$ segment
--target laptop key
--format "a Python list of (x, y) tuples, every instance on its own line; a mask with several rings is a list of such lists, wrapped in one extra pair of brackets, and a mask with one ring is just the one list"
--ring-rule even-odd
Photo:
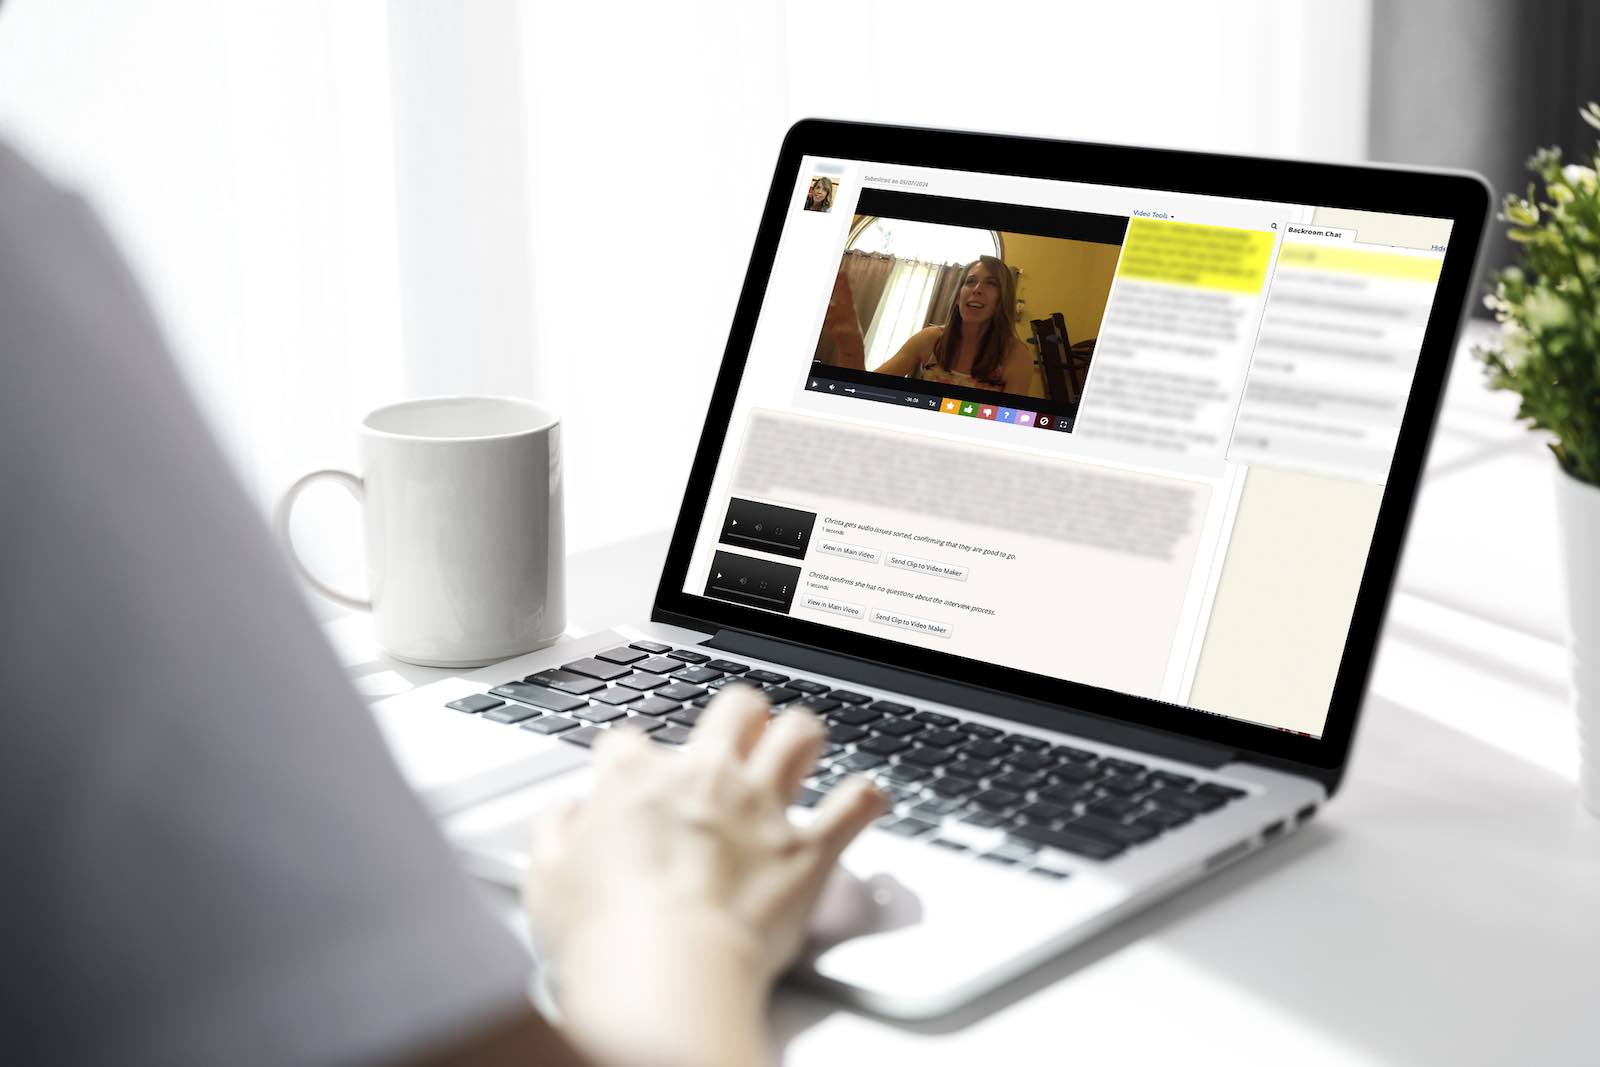
[[(925, 728), (922, 724), (905, 719), (893, 718), (886, 718), (874, 723), (872, 730), (876, 733), (896, 737), (905, 737), (919, 732)], [(835, 715), (832, 721), (839, 722), (841, 716)]]
[(935, 767), (951, 761), (955, 758), (953, 753), (942, 749), (929, 747), (917, 747), (905, 753), (900, 757), (902, 761), (914, 763), (926, 767)]
[(595, 658), (610, 663), (626, 666), (646, 658), (648, 652), (629, 647), (620, 647), (595, 654)]
[(957, 775), (946, 774), (928, 783), (929, 790), (937, 795), (947, 797), (961, 797), (979, 790), (979, 782)]
[(708, 693), (694, 699), (690, 702), (696, 707), (705, 707), (713, 700), (714, 694)]
[(883, 772), (883, 776), (893, 782), (915, 783), (927, 779), (932, 776), (932, 771), (927, 768), (902, 762), (891, 767)]
[(992, 788), (981, 792), (971, 798), (971, 802), (982, 808), (994, 811), (1010, 809), (1023, 801), (1023, 797), (1019, 794), (1009, 790)]
[(1222, 806), (1224, 801), (1200, 794), (1185, 792), (1169, 788), (1162, 788), (1155, 791), (1145, 798), (1159, 807), (1177, 810), (1193, 815), (1206, 813)]
[(662, 716), (678, 709), (680, 705), (676, 701), (665, 699), (658, 695), (653, 694), (632, 704), (628, 711), (647, 716)]
[(692, 734), (690, 729), (681, 725), (668, 725), (650, 735), (651, 739), (664, 744), (676, 746), (681, 745), (691, 738)]
[(448, 703), (445, 707), (472, 714), (480, 713), (503, 704), (503, 700), (483, 694), (473, 694)]
[(705, 690), (697, 686), (682, 682), (672, 682), (654, 691), (654, 695), (677, 701), (688, 701), (705, 694)]
[(783, 675), (762, 669), (748, 670), (744, 675), (747, 680), (768, 685), (781, 685), (789, 680), (788, 676)]
[(722, 673), (707, 666), (685, 668), (674, 673), (672, 677), (686, 683), (700, 685), (708, 683), (723, 677)]
[(1047, 779), (1041, 774), (1013, 771), (992, 777), (992, 784), (998, 787), (1019, 792), (1024, 792), (1038, 788), (1046, 783)]
[(772, 686), (764, 690), (764, 694), (772, 705), (776, 706), (796, 699), (801, 695), (798, 690), (791, 687), (781, 686)]
[(1087, 762), (1095, 760), (1096, 756), (1094, 752), (1066, 745), (1056, 745), (1049, 751), (1058, 758), (1074, 762)]
[(900, 716), (912, 714), (915, 709), (908, 705), (886, 700), (878, 700), (869, 705), (874, 710), (884, 714)]
[(1029, 825), (1010, 830), (1010, 835), (1020, 841), (1048, 847), (1098, 860), (1111, 859), (1125, 850), (1125, 845), (1105, 841), (1097, 837), (1066, 829), (1055, 829), (1034, 825)]
[(667, 721), (691, 727), (695, 726), (705, 709), (691, 707), (682, 709), (667, 716)]
[(1041, 750), (1049, 747), (1048, 742), (1043, 739), (1027, 735), (1017, 734), (1011, 734), (1006, 736), (1005, 740), (1016, 748), (1027, 750)]
[(1085, 811), (1094, 815), (1116, 819), (1122, 819), (1140, 809), (1140, 804), (1122, 797), (1110, 796), (1102, 796), (1090, 802), (1085, 805)]
[(706, 667), (727, 674), (742, 674), (748, 670), (748, 665), (725, 659), (714, 659), (705, 664)]
[(938, 824), (911, 816), (905, 816), (881, 824), (881, 828), (891, 833), (907, 837), (915, 837), (938, 829)]
[(636, 715), (629, 715), (621, 721), (613, 724), (610, 729), (621, 731), (630, 731), (647, 734), (665, 728), (666, 724), (652, 718)]
[(796, 689), (803, 693), (813, 695), (823, 694), (829, 692), (829, 687), (815, 681), (804, 679), (793, 679), (787, 684), (792, 688)]
[(1094, 768), (1086, 766), (1080, 763), (1066, 763), (1057, 765), (1048, 772), (1050, 778), (1055, 781), (1078, 784), (1089, 783), (1097, 780), (1101, 773)]
[(946, 815), (959, 812), (962, 806), (961, 802), (953, 798), (938, 797), (934, 796), (925, 799), (910, 810), (910, 814), (936, 820)]
[(1039, 801), (1025, 806), (1016, 811), (1016, 816), (1027, 822), (1047, 824), (1058, 822), (1073, 815), (1072, 810), (1067, 806), (1047, 801)]
[(969, 846), (964, 843), (946, 838), (941, 837), (937, 837), (929, 840), (928, 844), (955, 852), (965, 852), (969, 850)]
[(838, 744), (848, 744), (867, 736), (867, 731), (863, 728), (841, 724), (834, 724), (828, 728), (827, 736), (829, 740)]
[(641, 691), (648, 691), (666, 685), (668, 681), (661, 675), (645, 673), (635, 673), (617, 680), (617, 685)]
[(584, 695), (605, 687), (605, 682), (574, 673), (558, 669), (551, 669), (529, 675), (522, 680), (526, 683), (540, 685), (577, 695)]
[(1089, 799), (1094, 793), (1092, 786), (1069, 784), (1059, 784), (1040, 789), (1036, 792), (1040, 799), (1061, 804), (1072, 804)]
[(712, 658), (702, 653), (679, 649), (665, 653), (672, 658), (689, 664), (705, 664)]
[(524, 683), (509, 683), (490, 690), (493, 695), (506, 697), (550, 711), (565, 712), (588, 704), (584, 698)]
[(630, 642), (629, 648), (641, 650), (649, 653), (658, 654), (670, 651), (671, 646), (663, 643), (645, 640)]
[(851, 707), (838, 712), (831, 717), (833, 722), (851, 725), (860, 725), (878, 720), (884, 717), (882, 712), (860, 707)]
[(931, 729), (923, 732), (918, 738), (918, 742), (922, 744), (940, 748), (951, 748), (960, 744), (965, 739), (964, 735), (945, 729)]
[(962, 758), (948, 765), (945, 770), (945, 774), (952, 774), (974, 779), (985, 779), (1001, 772), (998, 764), (988, 761)]
[(605, 690), (590, 694), (590, 699), (613, 705), (621, 705), (640, 699), (643, 694), (638, 691), (624, 688), (613, 687)]
[(954, 717), (930, 711), (917, 712), (913, 717), (916, 720), (930, 725), (942, 727), (950, 727), (957, 724), (958, 720)]
[(557, 715), (549, 715), (530, 721), (526, 721), (521, 724), (521, 728), (535, 733), (550, 735), (559, 733), (579, 727), (580, 723), (572, 719)]
[(1071, 820), (1065, 824), (1064, 828), (1100, 837), (1111, 842), (1126, 844), (1140, 844), (1158, 835), (1156, 831), (1147, 827), (1137, 827), (1097, 815), (1087, 814)]
[(635, 671), (647, 673), (665, 675), (681, 668), (682, 664), (675, 660), (662, 656), (654, 656), (631, 665)]
[(1158, 770), (1152, 772), (1147, 776), (1150, 780), (1161, 785), (1168, 786), (1179, 789), (1187, 789), (1196, 784), (1196, 779), (1191, 777), (1167, 771)]
[(1036, 772), (1054, 765), (1055, 761), (1051, 756), (1037, 752), (1025, 751), (1011, 753), (1007, 758), (1006, 762), (1014, 768), (1024, 771)]
[(890, 756), (895, 755), (911, 746), (911, 742), (904, 739), (882, 736), (875, 736), (863, 742), (858, 746), (858, 750), (884, 756)]
[(1107, 792), (1121, 796), (1132, 796), (1148, 789), (1150, 785), (1141, 777), (1124, 774), (1116, 774), (1103, 779), (1098, 784), (1101, 789)]
[(840, 702), (829, 697), (811, 696), (799, 702), (799, 706), (806, 708), (819, 715), (823, 715), (833, 711), (843, 706)]
[(1107, 757), (1099, 761), (1099, 765), (1110, 770), (1128, 774), (1142, 774), (1148, 769), (1144, 766), (1134, 762), (1117, 758)]
[(575, 717), (590, 723), (601, 724), (626, 717), (627, 713), (620, 708), (604, 704), (596, 704), (577, 710), (572, 713)]
[(887, 762), (883, 757), (867, 752), (858, 751), (836, 761), (834, 765), (837, 770), (844, 772), (852, 773), (870, 770), (882, 766)]
[(590, 748), (598, 739), (604, 735), (605, 731), (598, 727), (592, 726), (586, 726), (562, 734), (560, 739), (584, 748)]
[(962, 816), (961, 822), (985, 829), (990, 829), (1004, 826), (1007, 821), (1004, 817), (993, 812), (979, 810)]
[(513, 724), (541, 715), (540, 711), (527, 705), (511, 702), (484, 713), (483, 718), (502, 724)]
[(584, 658), (565, 665), (561, 669), (605, 681), (611, 681), (631, 673), (628, 667), (604, 662), (596, 658)]
[(973, 722), (963, 722), (957, 729), (974, 737), (986, 740), (990, 740), (1002, 736), (1002, 731), (986, 725)]
[(1129, 825), (1144, 825), (1161, 832), (1176, 828), (1190, 821), (1192, 817), (1184, 813), (1171, 811), (1164, 809), (1153, 809), (1131, 820)]
[(960, 750), (964, 755), (985, 760), (993, 760), (1012, 753), (1010, 747), (990, 740), (978, 740), (969, 743)]
[(853, 691), (839, 689), (835, 689), (830, 692), (831, 697), (845, 704), (852, 705), (859, 705), (868, 703), (872, 698), (868, 695)]
[(1204, 783), (1194, 788), (1193, 792), (1198, 795), (1219, 799), (1225, 802), (1241, 798), (1248, 795), (1246, 791), (1216, 783)]

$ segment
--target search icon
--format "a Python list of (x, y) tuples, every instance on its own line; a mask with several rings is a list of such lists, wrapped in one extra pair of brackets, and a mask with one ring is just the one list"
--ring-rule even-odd
[(1278, 224), (1275, 222), (1271, 223), (1271, 227), (1274, 231), (1278, 229)]

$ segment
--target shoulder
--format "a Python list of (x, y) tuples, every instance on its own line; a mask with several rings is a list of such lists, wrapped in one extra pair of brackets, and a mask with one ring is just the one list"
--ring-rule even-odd
[(907, 343), (917, 345), (922, 348), (931, 349), (933, 345), (944, 333), (945, 327), (941, 325), (927, 326), (911, 336)]

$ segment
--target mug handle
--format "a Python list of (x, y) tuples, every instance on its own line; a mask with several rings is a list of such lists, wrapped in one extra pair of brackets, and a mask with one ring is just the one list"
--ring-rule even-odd
[(364, 502), (364, 485), (358, 477), (342, 470), (326, 469), (308, 473), (292, 484), (284, 494), (274, 514), (274, 526), (276, 533), (286, 550), (291, 563), (301, 578), (323, 595), (337, 603), (356, 610), (371, 611), (371, 600), (351, 596), (335, 590), (312, 574), (297, 554), (290, 531), (290, 519), (293, 508), (301, 492), (313, 482), (322, 478), (330, 478), (344, 487), (358, 503)]

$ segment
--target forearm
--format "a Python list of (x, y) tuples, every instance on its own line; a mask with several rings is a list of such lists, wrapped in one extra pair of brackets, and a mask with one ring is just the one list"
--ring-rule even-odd
[(739, 944), (738, 935), (714, 919), (694, 920), (666, 915), (606, 924), (606, 929), (585, 932), (565, 948), (559, 976), (563, 1028), (577, 1045), (605, 1067), (754, 1067), (772, 1060), (764, 1015), (771, 987), (754, 960), (754, 946)]

